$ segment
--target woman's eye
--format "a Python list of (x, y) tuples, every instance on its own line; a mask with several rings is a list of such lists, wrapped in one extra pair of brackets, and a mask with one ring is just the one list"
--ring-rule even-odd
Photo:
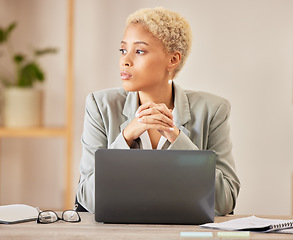
[(125, 54), (126, 52), (126, 50), (124, 49), (120, 49), (118, 50), (122, 53), (120, 54)]
[(137, 55), (138, 54), (142, 54), (146, 52), (142, 50), (141, 50), (136, 50)]

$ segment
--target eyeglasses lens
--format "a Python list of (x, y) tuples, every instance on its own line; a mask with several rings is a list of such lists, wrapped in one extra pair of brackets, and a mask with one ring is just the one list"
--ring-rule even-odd
[(80, 218), (77, 212), (72, 210), (68, 210), (68, 211), (63, 212), (63, 214), (62, 218), (64, 221), (71, 222), (76, 222), (80, 221)]
[(58, 221), (58, 217), (56, 213), (52, 211), (43, 211), (45, 212), (41, 212), (39, 215), (38, 220), (43, 223), (50, 223)]

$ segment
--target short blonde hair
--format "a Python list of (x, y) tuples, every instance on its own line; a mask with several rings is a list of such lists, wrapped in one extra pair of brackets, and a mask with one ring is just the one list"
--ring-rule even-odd
[(177, 68), (174, 71), (174, 78), (182, 68), (185, 63), (188, 56), (191, 50), (192, 40), (192, 36), (191, 29), (187, 20), (177, 13), (167, 9), (161, 7), (157, 7), (152, 9), (148, 8), (141, 9), (135, 12), (128, 17), (126, 23), (126, 28), (133, 23), (137, 23), (141, 24), (144, 28), (150, 32), (157, 38), (161, 41), (163, 45), (166, 49), (168, 53), (172, 53), (176, 51), (180, 52), (182, 56), (181, 61)]

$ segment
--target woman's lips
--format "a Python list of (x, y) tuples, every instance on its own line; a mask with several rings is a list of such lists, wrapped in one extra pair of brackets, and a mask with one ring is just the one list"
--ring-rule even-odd
[(123, 71), (119, 74), (121, 75), (121, 79), (123, 80), (127, 80), (131, 78), (133, 76), (131, 74), (125, 71)]

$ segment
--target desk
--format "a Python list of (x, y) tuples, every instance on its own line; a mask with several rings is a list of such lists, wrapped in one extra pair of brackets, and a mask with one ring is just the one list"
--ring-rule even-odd
[[(35, 222), (31, 222), (8, 225), (0, 224), (0, 239), (19, 239), (23, 240), (30, 239), (92, 239), (111, 239), (109, 240), (121, 239), (128, 240), (133, 239), (138, 240), (149, 239), (157, 239), (161, 240), (166, 239), (186, 240), (195, 239), (212, 239), (210, 238), (188, 237), (180, 237), (180, 232), (213, 232), (213, 239), (225, 239), (230, 240), (238, 238), (224, 238), (217, 237), (217, 230), (204, 229), (193, 225), (144, 225), (122, 224), (104, 224), (95, 222), (93, 214), (87, 213), (80, 213), (82, 220), (80, 223), (68, 223), (60, 221), (52, 224), (38, 224)], [(250, 232), (250, 237), (240, 238), (237, 239), (264, 239), (268, 240), (273, 239), (293, 239), (293, 235), (289, 234), (259, 233), (254, 233)], [(245, 216), (226, 216), (224, 217), (216, 217), (214, 222), (221, 222)], [(284, 219), (293, 219), (293, 216), (280, 216), (276, 217), (272, 216), (259, 216), (262, 217)]]

